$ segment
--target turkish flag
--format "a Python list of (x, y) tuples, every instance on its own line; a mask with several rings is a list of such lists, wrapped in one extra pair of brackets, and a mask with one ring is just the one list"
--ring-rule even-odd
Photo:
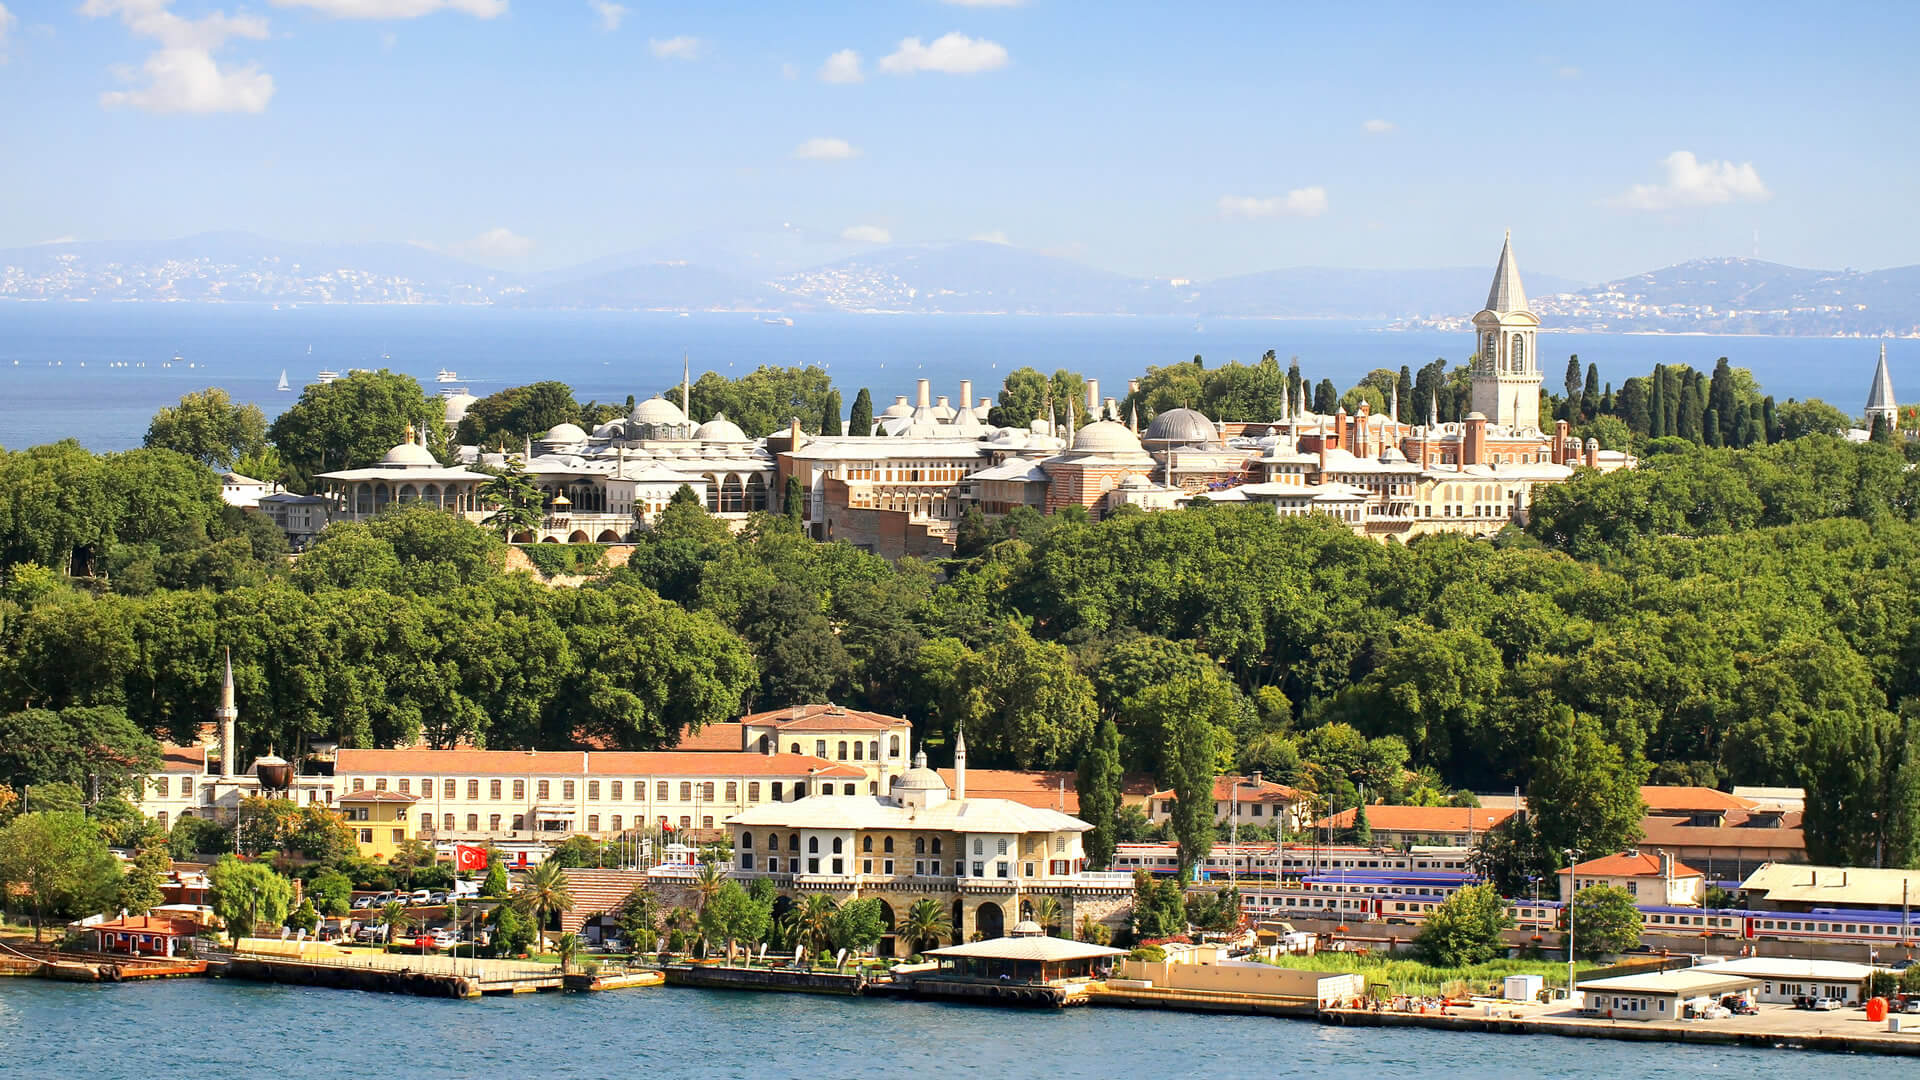
[(455, 845), (455, 867), (457, 871), (484, 870), (488, 865), (486, 850), (482, 847), (467, 845)]

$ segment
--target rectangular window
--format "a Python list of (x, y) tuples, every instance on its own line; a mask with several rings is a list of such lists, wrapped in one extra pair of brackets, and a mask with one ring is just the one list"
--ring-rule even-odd
[(598, 801), (600, 798), (600, 783), (597, 781), (589, 781), (587, 785), (587, 799), (591, 801)]
[(700, 800), (707, 802), (711, 802), (714, 798), (715, 786), (713, 782), (702, 782), (700, 790)]
[(618, 832), (622, 831), (622, 816), (617, 814), (611, 816), (611, 831)]
[(624, 797), (624, 782), (617, 780), (610, 782), (610, 797), (611, 801), (622, 801)]
[(391, 837), (393, 842), (398, 843), (405, 841), (405, 834), (404, 829), (400, 829), (396, 828), (391, 830)]
[(184, 798), (191, 798), (194, 794), (194, 780), (190, 777), (182, 777), (180, 783), (180, 795)]
[(659, 801), (665, 801), (669, 799), (669, 783), (665, 781), (659, 781), (656, 786), (656, 799)]
[(895, 865), (894, 860), (888, 859), (883, 861), (883, 874), (890, 876), (895, 873)]
[(496, 801), (502, 799), (502, 792), (503, 788), (502, 781), (498, 779), (493, 779), (489, 781), (489, 799)]
[(359, 833), (360, 842), (369, 844), (372, 843), (372, 829), (361, 829)]
[(521, 814), (515, 814), (512, 818), (512, 823), (511, 827), (513, 831), (518, 831), (524, 828), (524, 822), (525, 816)]
[(831, 873), (834, 875), (841, 875), (843, 872), (843, 860), (839, 858), (833, 858), (831, 861)]
[(1024, 876), (1031, 877), (1035, 876), (1035, 864), (1030, 862), (1024, 864)]
[(1054, 839), (1053, 849), (1056, 854), (1064, 853), (1066, 850), (1066, 837), (1057, 835)]
[(873, 873), (873, 860), (865, 858), (862, 862), (862, 873), (869, 875)]
[(771, 801), (776, 802), (782, 801), (782, 793), (783, 783), (779, 781), (772, 781), (770, 785)]
[(375, 791), (383, 791), (387, 790), (387, 782), (385, 778), (378, 778), (375, 782)]
[(488, 827), (489, 831), (497, 832), (501, 830), (502, 815), (496, 813), (489, 816)]
[(807, 859), (807, 872), (811, 874), (817, 874), (819, 871), (819, 859), (816, 857), (811, 857)]
[(525, 799), (525, 780), (521, 779), (517, 779), (513, 781), (513, 799), (519, 801)]
[(450, 778), (444, 780), (443, 787), (443, 798), (450, 800), (456, 798), (457, 792), (457, 780)]
[(573, 801), (575, 797), (575, 790), (576, 786), (573, 780), (563, 781), (563, 792), (562, 797), (564, 801)]
[(730, 781), (726, 783), (725, 792), (725, 801), (734, 802), (738, 801), (738, 782)]
[(443, 815), (443, 828), (450, 831), (455, 828), (455, 815), (451, 813), (447, 813)]
[(761, 787), (759, 782), (749, 782), (747, 786), (747, 801), (752, 804), (757, 804), (761, 799)]
[(814, 756), (825, 759), (828, 755), (827, 740), (820, 739), (816, 741), (815, 753)]
[(587, 821), (587, 832), (596, 834), (599, 830), (599, 815), (589, 815)]
[(739, 852), (739, 858), (740, 868), (745, 871), (752, 871), (754, 868), (754, 856), (752, 852)]
[(467, 782), (467, 800), (479, 800), (479, 780), (470, 778)]
[(479, 825), (479, 819), (477, 814), (468, 814), (466, 821), (466, 828), (468, 832), (478, 831)]
[(985, 865), (983, 861), (975, 861), (972, 865), (972, 876), (979, 877), (984, 876), (984, 867)]
[(364, 782), (362, 778), (357, 777), (353, 779), (352, 785), (352, 791), (357, 792), (364, 790)]
[(702, 816), (702, 828), (706, 830), (710, 830), (714, 828), (714, 818), (709, 815)]
[(539, 780), (536, 786), (536, 798), (540, 800), (548, 799), (550, 795), (550, 781), (546, 780)]
[(406, 778), (402, 778), (398, 780), (398, 791), (402, 794), (410, 794), (410, 780)]

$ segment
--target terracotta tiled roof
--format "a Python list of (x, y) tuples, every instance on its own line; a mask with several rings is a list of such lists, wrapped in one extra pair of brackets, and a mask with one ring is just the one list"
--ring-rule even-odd
[(860, 778), (864, 771), (808, 755), (700, 752), (622, 752), (407, 749), (398, 750), (342, 748), (336, 754), (335, 776), (416, 774), (564, 776), (607, 775), (688, 776), (762, 776), (803, 778), (814, 774), (834, 778)]
[(343, 803), (350, 802), (360, 803), (369, 802), (389, 802), (412, 803), (418, 801), (418, 796), (401, 792), (369, 789), (368, 790), (350, 791), (340, 796), (339, 801)]
[[(1471, 829), (1475, 832), (1481, 832), (1498, 825), (1514, 813), (1511, 809), (1499, 808), (1421, 807), (1409, 806), (1369, 805), (1366, 810), (1370, 829), (1405, 832), (1464, 833)], [(1315, 822), (1317, 828), (1349, 829), (1353, 827), (1355, 810), (1349, 809)]]
[(686, 733), (670, 750), (678, 752), (695, 751), (741, 751), (744, 746), (744, 726), (737, 722), (725, 722), (708, 725), (697, 732)]
[(203, 744), (184, 746), (163, 742), (161, 746), (162, 767), (160, 771), (167, 773), (204, 773), (206, 769), (208, 748)]
[(86, 928), (97, 931), (120, 932), (192, 936), (198, 933), (199, 923), (190, 917), (138, 915), (96, 924)]
[(1805, 843), (1801, 812), (1781, 813), (1778, 826), (1755, 825), (1751, 822), (1768, 815), (1739, 812), (1728, 813), (1723, 826), (1694, 826), (1684, 817), (1650, 815), (1642, 819), (1643, 844), (1648, 847), (1737, 848), (1805, 851)]
[[(1661, 868), (1659, 856), (1649, 852), (1627, 852), (1601, 857), (1577, 864), (1571, 871), (1582, 876), (1607, 877), (1659, 877)], [(1701, 876), (1701, 872), (1675, 860), (1674, 873), (1676, 877)], [(1565, 874), (1571, 872), (1564, 869), (1558, 873)]]
[(616, 911), (635, 886), (647, 880), (646, 872), (638, 870), (579, 868), (563, 868), (573, 905), (561, 915), (562, 932), (578, 932), (590, 916)]
[(809, 704), (751, 714), (742, 718), (740, 724), (775, 725), (782, 731), (835, 730), (886, 730), (909, 725), (904, 718), (851, 709), (831, 704)]
[[(1294, 802), (1302, 797), (1298, 790), (1285, 785), (1262, 780), (1257, 786), (1250, 777), (1238, 776), (1220, 776), (1215, 778), (1212, 796), (1215, 801), (1228, 802), (1233, 800), (1236, 781), (1239, 785), (1237, 798), (1240, 802), (1269, 804)], [(1177, 793), (1170, 788), (1153, 792), (1151, 798), (1157, 800), (1177, 799)]]
[(1754, 805), (1747, 800), (1711, 788), (1690, 786), (1641, 786), (1640, 794), (1650, 813), (1682, 811), (1722, 811), (1749, 810)]

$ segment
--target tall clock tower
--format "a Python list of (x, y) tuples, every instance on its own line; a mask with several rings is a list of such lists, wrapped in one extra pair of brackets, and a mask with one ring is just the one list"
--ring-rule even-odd
[(1535, 342), (1540, 320), (1530, 311), (1512, 250), (1510, 232), (1502, 249), (1485, 308), (1473, 317), (1478, 346), (1471, 377), (1472, 410), (1483, 413), (1494, 426), (1517, 430), (1539, 429), (1539, 397), (1542, 381)]

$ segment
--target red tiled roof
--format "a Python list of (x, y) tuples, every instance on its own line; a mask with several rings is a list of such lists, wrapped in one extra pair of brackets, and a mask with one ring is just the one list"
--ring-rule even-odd
[(742, 724), (770, 724), (782, 731), (827, 730), (885, 730), (911, 725), (903, 718), (851, 709), (831, 704), (809, 704), (746, 715), (740, 719)]
[[(967, 794), (969, 798), (998, 798), (1041, 809), (1059, 810), (1068, 814), (1077, 814), (1079, 806), (1075, 773), (1065, 771), (1030, 771), (969, 768), (967, 772)], [(956, 782), (955, 770), (949, 768), (935, 770), (952, 791)]]
[(149, 914), (98, 923), (85, 928), (98, 931), (161, 934), (179, 936), (195, 936), (199, 928), (198, 921), (190, 917), (158, 916)]
[[(1215, 801), (1228, 802), (1233, 801), (1236, 781), (1239, 785), (1237, 798), (1240, 802), (1269, 804), (1294, 802), (1301, 798), (1301, 793), (1296, 789), (1284, 785), (1263, 780), (1256, 786), (1250, 777), (1238, 776), (1217, 776), (1214, 781), (1212, 796)], [(1154, 791), (1150, 797), (1156, 800), (1177, 799), (1177, 793), (1171, 789)]]
[(740, 752), (744, 746), (744, 726), (738, 722), (722, 722), (708, 725), (697, 732), (685, 733), (677, 743), (668, 749), (676, 752), (699, 751), (725, 751)]
[[(1466, 832), (1470, 829), (1480, 832), (1496, 826), (1516, 812), (1506, 808), (1426, 807), (1383, 805), (1369, 805), (1366, 810), (1370, 829), (1406, 832)], [(1315, 822), (1317, 828), (1351, 829), (1354, 822), (1355, 810), (1348, 809)]]
[[(1608, 877), (1659, 877), (1661, 868), (1659, 857), (1653, 853), (1643, 852), (1627, 852), (1602, 857), (1579, 863), (1570, 870), (1560, 869), (1559, 874), (1576, 873), (1583, 876)], [(1675, 860), (1674, 873), (1676, 877), (1701, 876), (1701, 872)]]
[(419, 796), (393, 791), (368, 789), (357, 791), (350, 791), (340, 796), (339, 802), (395, 802), (412, 803), (418, 801)]
[(163, 742), (161, 746), (162, 772), (169, 773), (204, 773), (206, 769), (208, 748), (203, 744), (184, 746)]
[(1691, 786), (1641, 786), (1640, 794), (1650, 813), (1681, 811), (1731, 811), (1752, 809), (1753, 804), (1747, 800), (1711, 788)]
[(1789, 850), (1805, 852), (1805, 843), (1801, 812), (1781, 813), (1778, 826), (1761, 826), (1749, 824), (1757, 818), (1771, 816), (1744, 812), (1731, 812), (1726, 815), (1726, 824), (1719, 826), (1694, 826), (1684, 817), (1648, 815), (1641, 823), (1643, 845), (1653, 848), (1670, 847)]
[(865, 775), (864, 771), (808, 755), (664, 751), (642, 752), (390, 749), (341, 748), (336, 754), (335, 775), (367, 774), (542, 775), (553, 776), (616, 775), (699, 776), (762, 776), (803, 778), (814, 774), (834, 778), (857, 778)]

